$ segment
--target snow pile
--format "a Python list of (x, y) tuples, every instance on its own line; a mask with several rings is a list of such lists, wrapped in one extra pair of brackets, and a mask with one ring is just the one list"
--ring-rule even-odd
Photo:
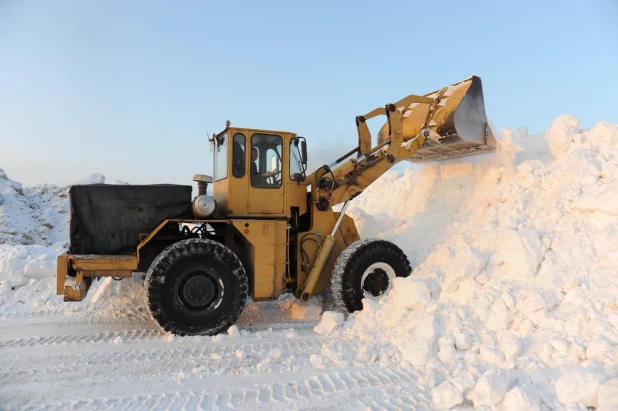
[[(47, 289), (47, 285), (36, 284), (38, 280), (55, 276), (56, 258), (68, 249), (70, 204), (68, 200), (69, 186), (41, 185), (30, 187), (23, 187), (20, 183), (10, 179), (4, 170), (0, 167), (0, 304), (10, 301), (18, 301), (20, 296), (10, 296), (8, 292), (29, 284), (35, 289)], [(105, 176), (97, 173), (76, 181), (75, 184), (105, 184)], [(112, 181), (111, 184), (127, 184), (121, 181)]]
[[(361, 195), (353, 211), (363, 231), (398, 243), (416, 266), (411, 278), (397, 280), (394, 289), (380, 301), (364, 300), (364, 310), (353, 314), (341, 325), (325, 314), (325, 323), (315, 330), (356, 342), (357, 348), (352, 361), (394, 367), (406, 364), (425, 369), (434, 377), (432, 395), (435, 407), (471, 406), (490, 407), (500, 404), (506, 409), (537, 409), (565, 406), (579, 407), (614, 406), (618, 372), (618, 148), (618, 126), (602, 122), (587, 130), (580, 130), (578, 120), (570, 116), (560, 116), (545, 134), (528, 136), (526, 129), (505, 130), (497, 154), (429, 166), (417, 173), (407, 170), (402, 176), (390, 175)], [(323, 347), (323, 358), (328, 358), (328, 346)], [(374, 218), (363, 219), (372, 212)]]
[(32, 187), (22, 187), (21, 183), (9, 179), (4, 170), (0, 167), (0, 244), (19, 245), (35, 245), (50, 246), (59, 241), (67, 241), (68, 233), (69, 206), (68, 201), (68, 187), (60, 187), (53, 185), (43, 185)]
[(26, 246), (22, 245), (11, 246), (9, 245), (0, 245), (0, 297), (9, 288), (19, 287), (27, 284), (30, 279), (35, 279), (37, 280), (54, 275), (56, 266), (56, 257), (66, 251), (66, 247), (61, 244), (54, 247), (48, 247), (37, 245)]
[(60, 187), (48, 184), (32, 187), (24, 187), (19, 183), (10, 179), (0, 167), (0, 305), (4, 300), (7, 292), (28, 283), (32, 279), (36, 280), (52, 275), (55, 271), (55, 258), (67, 249), (68, 243), (68, 222), (69, 218), (68, 187)]

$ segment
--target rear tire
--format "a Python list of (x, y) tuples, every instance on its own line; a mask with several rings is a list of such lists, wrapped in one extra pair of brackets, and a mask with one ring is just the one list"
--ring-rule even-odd
[(145, 277), (146, 303), (151, 316), (163, 330), (179, 335), (214, 335), (225, 331), (238, 320), (245, 305), (248, 291), (248, 281), (246, 273), (239, 259), (230, 249), (215, 241), (202, 239), (188, 239), (176, 243), (168, 247), (159, 254), (152, 263)]
[(369, 239), (356, 242), (347, 247), (341, 254), (336, 261), (331, 279), (331, 287), (334, 299), (337, 305), (343, 310), (350, 313), (362, 309), (362, 299), (368, 297), (378, 297), (388, 292), (392, 287), (392, 283), (395, 277), (408, 277), (411, 272), (410, 262), (402, 250), (393, 243), (380, 239)]

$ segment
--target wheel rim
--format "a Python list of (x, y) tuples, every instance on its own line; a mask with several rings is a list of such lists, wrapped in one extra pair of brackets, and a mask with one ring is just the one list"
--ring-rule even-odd
[(222, 303), (224, 292), (224, 284), (221, 278), (216, 271), (208, 267), (193, 267), (186, 270), (179, 275), (174, 285), (174, 299), (179, 307), (188, 314), (203, 314), (214, 310)]
[(389, 265), (383, 262), (378, 262), (369, 266), (365, 271), (361, 279), (361, 286), (365, 298), (374, 297), (378, 297), (388, 292), (392, 287), (392, 283), (396, 276), (394, 269)]

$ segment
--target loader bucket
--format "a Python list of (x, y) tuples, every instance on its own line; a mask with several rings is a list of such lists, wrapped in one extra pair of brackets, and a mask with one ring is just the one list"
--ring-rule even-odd
[[(463, 81), (449, 86), (443, 93), (436, 107), (430, 122), (425, 125), (431, 105), (413, 103), (408, 107), (408, 111), (404, 112), (402, 122), (404, 142), (414, 138), (425, 128), (434, 131), (426, 134), (425, 142), (408, 161), (418, 163), (450, 159), (496, 151), (496, 141), (487, 123), (482, 88), (481, 79), (475, 75)], [(378, 139), (379, 144), (388, 137), (389, 129), (387, 122), (379, 132)], [(435, 98), (440, 91), (435, 91), (424, 96)]]

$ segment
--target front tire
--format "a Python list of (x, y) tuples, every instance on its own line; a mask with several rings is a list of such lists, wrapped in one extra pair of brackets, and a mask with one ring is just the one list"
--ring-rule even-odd
[(350, 313), (362, 309), (362, 298), (378, 297), (385, 294), (392, 288), (392, 284), (395, 277), (408, 277), (411, 272), (410, 262), (402, 250), (393, 243), (380, 239), (369, 239), (356, 242), (347, 247), (340, 255), (336, 261), (331, 279), (331, 287), (334, 299), (337, 305), (343, 310)]
[(163, 330), (179, 335), (214, 335), (225, 331), (238, 320), (245, 305), (248, 291), (248, 281), (246, 273), (239, 259), (230, 249), (215, 241), (203, 239), (188, 239), (176, 243), (163, 250), (151, 264), (145, 279), (146, 303), (151, 316)]

